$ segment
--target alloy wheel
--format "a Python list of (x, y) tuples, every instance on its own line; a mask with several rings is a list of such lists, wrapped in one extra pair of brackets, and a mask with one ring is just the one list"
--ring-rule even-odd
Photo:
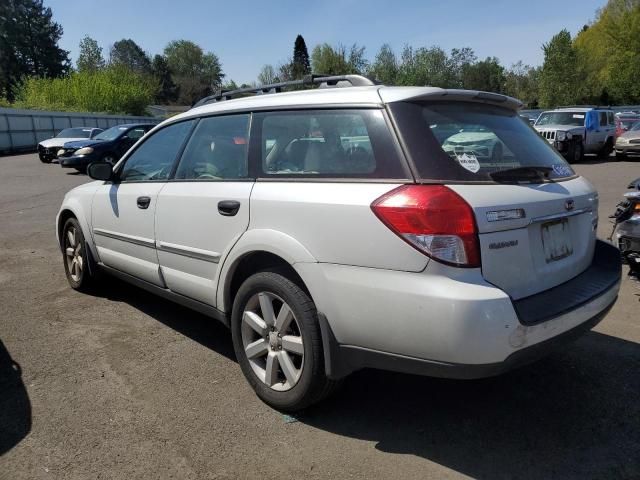
[(280, 297), (270, 292), (263, 291), (252, 296), (247, 303), (242, 315), (241, 332), (242, 342), (245, 354), (253, 371), (258, 378), (272, 389), (278, 391), (287, 391), (294, 387), (300, 378), (304, 363), (304, 347), (303, 340), (298, 322), (290, 306)]
[(65, 241), (65, 257), (69, 274), (74, 282), (79, 282), (82, 277), (83, 268), (82, 245), (79, 239), (78, 233), (76, 227), (71, 227), (66, 230)]

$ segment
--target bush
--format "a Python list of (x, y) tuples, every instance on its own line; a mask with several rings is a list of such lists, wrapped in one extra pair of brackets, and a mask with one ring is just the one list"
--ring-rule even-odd
[(111, 66), (97, 71), (72, 72), (69, 76), (61, 78), (36, 78), (32, 77), (25, 80), (18, 92), (16, 106), (43, 110), (70, 111), (80, 111), (100, 113), (142, 115), (146, 113), (146, 107), (152, 102), (154, 95), (158, 88), (156, 80), (149, 76), (136, 73), (123, 66)]

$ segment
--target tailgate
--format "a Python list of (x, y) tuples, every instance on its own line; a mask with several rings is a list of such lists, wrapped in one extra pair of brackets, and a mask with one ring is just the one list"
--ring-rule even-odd
[(448, 185), (471, 205), (474, 210), (478, 227), (482, 262), (482, 273), (486, 280), (502, 289), (515, 300), (533, 295), (561, 284), (577, 276), (588, 268), (593, 258), (596, 238), (598, 200), (596, 191), (589, 182), (580, 177), (568, 181), (553, 183), (509, 185)]

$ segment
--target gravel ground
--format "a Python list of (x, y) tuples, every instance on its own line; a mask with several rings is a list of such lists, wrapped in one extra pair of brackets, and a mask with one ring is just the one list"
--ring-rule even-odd
[[(114, 280), (100, 297), (78, 293), (68, 288), (54, 234), (54, 217), (65, 192), (88, 178), (39, 162), (35, 154), (0, 158), (0, 479), (100, 479), (174, 478), (185, 479), (290, 478), (546, 478), (640, 478), (640, 329), (637, 319), (640, 285), (625, 278), (618, 302), (605, 321), (569, 347), (535, 364), (497, 378), (474, 381), (452, 381), (373, 371), (355, 373), (332, 399), (296, 418), (287, 417), (261, 403), (247, 385), (234, 359), (229, 332), (217, 322)], [(601, 193), (600, 237), (609, 234), (607, 218), (630, 180), (640, 176), (640, 163), (592, 161), (576, 166), (576, 170), (593, 181)]]

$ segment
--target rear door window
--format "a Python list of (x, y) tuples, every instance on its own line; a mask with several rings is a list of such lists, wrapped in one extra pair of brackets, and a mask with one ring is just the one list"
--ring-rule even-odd
[(546, 167), (550, 169), (549, 178), (554, 179), (568, 178), (575, 175), (568, 163), (532, 128), (515, 111), (487, 104), (467, 102), (456, 102), (452, 103), (436, 102), (426, 103), (400, 102), (391, 104), (391, 109), (410, 156), (420, 177), (426, 180), (451, 181), (493, 181), (490, 175), (496, 172), (527, 167)]
[(406, 179), (409, 175), (404, 167), (397, 150), (395, 141), (389, 130), (381, 109), (369, 110), (330, 110), (275, 112), (255, 114), (254, 120), (259, 126), (261, 176), (281, 177), (370, 178), (393, 179)]

